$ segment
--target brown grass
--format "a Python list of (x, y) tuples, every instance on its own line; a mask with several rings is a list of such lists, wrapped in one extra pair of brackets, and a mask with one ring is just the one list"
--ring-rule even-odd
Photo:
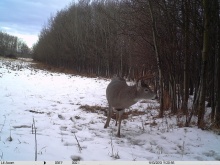
[(50, 72), (57, 73), (62, 73), (76, 75), (88, 77), (95, 78), (93, 77), (97, 77), (96, 75), (92, 74), (88, 74), (84, 72), (80, 73), (73, 69), (65, 67), (60, 67), (47, 64), (40, 62), (33, 61), (36, 63), (31, 64), (31, 68), (32, 67), (35, 69), (45, 70)]
[(72, 74), (76, 74), (76, 72), (71, 69), (69, 69), (62, 67), (57, 67), (47, 64), (45, 64), (40, 62), (36, 62), (30, 65), (32, 66), (32, 67), (36, 69), (45, 70), (52, 72), (61, 73)]
[(99, 113), (100, 111), (107, 112), (108, 107), (107, 109), (107, 107), (102, 107), (97, 105), (93, 106), (87, 105), (88, 104), (84, 105), (81, 105), (79, 108), (85, 111), (93, 113)]
[[(104, 112), (107, 116), (108, 107), (102, 107), (98, 105), (92, 106), (85, 104), (87, 105), (80, 105), (82, 106), (78, 107), (84, 111), (86, 111), (92, 113), (97, 113)], [(128, 119), (129, 114), (130, 115), (135, 116), (137, 116), (145, 114), (145, 112), (137, 110), (138, 109), (133, 109), (135, 110), (131, 110), (123, 113), (122, 119)], [(116, 113), (114, 110), (112, 117), (112, 119), (116, 119)]]

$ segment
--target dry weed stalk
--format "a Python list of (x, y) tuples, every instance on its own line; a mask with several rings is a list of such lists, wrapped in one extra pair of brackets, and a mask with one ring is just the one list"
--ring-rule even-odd
[[(2, 132), (4, 126), (5, 126), (6, 117), (7, 116), (3, 115), (4, 117), (4, 121), (1, 128), (0, 133)], [(0, 142), (1, 140), (1, 135), (0, 137)]]
[(185, 152), (184, 153), (185, 149), (185, 143), (187, 131), (187, 128), (185, 128), (184, 131), (185, 135), (184, 133), (184, 137), (182, 147), (182, 158), (183, 156)]
[(77, 138), (74, 132), (73, 132), (75, 139), (76, 139), (78, 148), (80, 153), (81, 153), (82, 147), (81, 147)]
[(4, 126), (5, 126), (6, 117), (7, 116), (3, 115), (4, 117), (4, 121), (1, 128), (0, 133), (1, 133)]
[(37, 140), (36, 131), (36, 127), (34, 118), (33, 117), (32, 131), (32, 135), (34, 132), (35, 136), (35, 161), (37, 161)]
[(1, 149), (0, 150), (1, 151), (0, 160), (4, 159), (3, 158), (3, 153)]
[(112, 138), (113, 136), (113, 130), (112, 128), (111, 133), (110, 139), (111, 151), (112, 151), (111, 156), (112, 157), (116, 159), (120, 159), (120, 157), (117, 150), (117, 152), (114, 152), (114, 147)]

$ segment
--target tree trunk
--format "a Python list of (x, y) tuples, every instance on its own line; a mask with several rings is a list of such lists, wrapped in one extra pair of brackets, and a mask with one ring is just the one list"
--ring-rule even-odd
[(185, 47), (184, 58), (184, 92), (182, 108), (184, 113), (187, 115), (188, 113), (188, 106), (189, 90), (189, 15), (188, 17), (189, 11), (189, 0), (184, 0), (185, 16), (184, 30), (184, 43)]
[(209, 3), (208, 0), (203, 0), (204, 12), (204, 28), (203, 35), (204, 33), (203, 39), (203, 43), (202, 60), (200, 84), (200, 93), (199, 97), (198, 112), (198, 123), (197, 123), (199, 128), (203, 128), (204, 127), (204, 123), (205, 105), (206, 87), (207, 68), (207, 60), (209, 48), (209, 32), (210, 16), (209, 11), (208, 13), (209, 7), (208, 8)]
[[(220, 82), (220, 55), (219, 57), (220, 50), (220, 46), (218, 43), (216, 54), (215, 53), (216, 57), (216, 83), (215, 87), (216, 85), (216, 95), (215, 112), (215, 119), (214, 121), (217, 128), (220, 128), (220, 84), (219, 86)], [(217, 5), (217, 10), (218, 14), (216, 16), (218, 17), (217, 20), (218, 23), (217, 24), (218, 28), (217, 26), (218, 32), (217, 34), (218, 34), (217, 42), (220, 43), (220, 24), (219, 7), (220, 7), (218, 1), (219, 0), (216, 0), (215, 3), (219, 5)]]
[(163, 97), (163, 83), (162, 78), (161, 61), (159, 52), (159, 48), (157, 38), (157, 32), (156, 28), (157, 29), (155, 20), (154, 15), (152, 9), (152, 7), (151, 0), (148, 1), (149, 7), (152, 23), (152, 27), (153, 39), (155, 51), (155, 55), (156, 55), (158, 71), (159, 83), (159, 94), (160, 106), (160, 110), (159, 117), (163, 117), (163, 112), (164, 114), (163, 110), (164, 106)]
[(217, 79), (218, 84), (216, 90), (218, 90), (218, 92), (216, 94), (216, 99), (215, 114), (215, 124), (217, 128), (220, 128), (220, 91), (219, 93), (220, 89), (220, 84), (219, 86), (220, 80), (220, 60), (218, 57), (218, 61), (217, 74), (218, 76), (217, 77), (218, 81)]

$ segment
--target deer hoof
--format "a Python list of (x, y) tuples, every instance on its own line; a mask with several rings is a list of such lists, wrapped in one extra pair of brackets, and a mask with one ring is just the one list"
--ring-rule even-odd
[(120, 134), (117, 134), (117, 137), (120, 138), (121, 137)]

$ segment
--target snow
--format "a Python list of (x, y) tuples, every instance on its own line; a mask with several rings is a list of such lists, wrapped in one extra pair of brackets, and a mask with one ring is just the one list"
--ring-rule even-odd
[(110, 128), (104, 129), (105, 117), (102, 110), (94, 114), (79, 107), (83, 105), (106, 107), (108, 106), (105, 96), (105, 89), (110, 80), (101, 78), (89, 78), (68, 74), (51, 72), (44, 70), (35, 69), (30, 65), (32, 61), (14, 60), (0, 58), (0, 160), (4, 161), (8, 160), (13, 161), (33, 161), (35, 158), (35, 135), (32, 131), (33, 120), (35, 121), (37, 145), (37, 160), (46, 161), (53, 161), (57, 160), (68, 161), (74, 158), (78, 158), (84, 161), (134, 161), (173, 160), (180, 161), (184, 160), (191, 161), (220, 161), (220, 136), (214, 132), (201, 130), (196, 127), (178, 127), (175, 117), (166, 117), (162, 119), (156, 118), (158, 114), (158, 103), (154, 101), (140, 102), (132, 106), (128, 111), (137, 110), (146, 112), (140, 116), (131, 115), (122, 121), (121, 134), (121, 138), (116, 137), (117, 128), (113, 119), (111, 119)]

